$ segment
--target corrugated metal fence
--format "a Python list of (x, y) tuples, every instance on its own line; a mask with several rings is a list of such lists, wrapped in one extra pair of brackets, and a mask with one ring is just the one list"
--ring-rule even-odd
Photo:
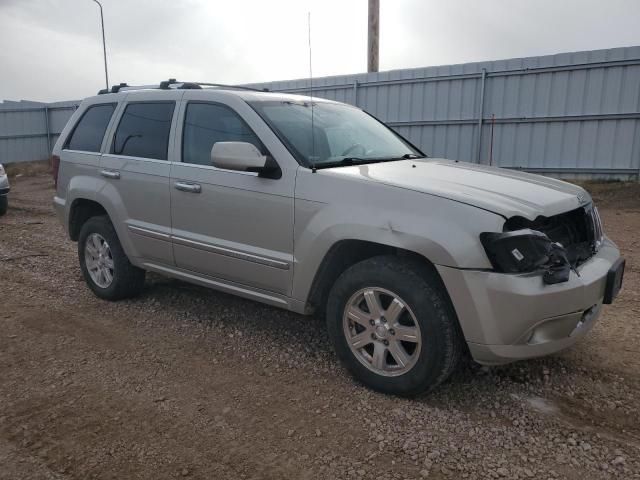
[[(313, 80), (313, 95), (357, 105), (384, 121), (432, 156), (521, 169), (559, 176), (610, 178), (640, 178), (640, 47), (621, 48), (457, 65), (400, 70), (387, 72), (318, 78)], [(73, 110), (71, 104), (56, 106), (0, 109), (0, 162), (6, 163), (44, 158)], [(276, 91), (306, 94), (310, 92), (308, 79), (253, 84)]]
[(26, 161), (41, 160), (48, 158), (55, 142), (73, 112), (77, 108), (78, 102), (61, 102), (53, 104), (41, 105), (28, 102), (24, 105), (20, 102), (0, 104), (0, 163), (6, 164)]
[[(497, 61), (313, 79), (312, 95), (357, 105), (384, 121), (431, 156), (448, 158), (564, 176), (583, 176), (605, 178), (637, 178), (640, 174), (640, 47), (622, 48)], [(252, 85), (276, 91), (309, 94), (309, 80), (304, 79)]]

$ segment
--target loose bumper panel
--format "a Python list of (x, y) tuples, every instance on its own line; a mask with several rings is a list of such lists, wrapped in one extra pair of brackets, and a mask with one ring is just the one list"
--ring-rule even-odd
[(596, 255), (578, 268), (578, 273), (572, 272), (568, 282), (552, 285), (544, 285), (541, 274), (504, 274), (488, 271), (464, 270), (441, 266), (437, 267), (451, 298), (473, 357), (479, 362), (490, 364), (505, 363), (519, 359), (549, 354), (569, 346), (590, 329), (600, 313), (607, 283), (608, 273), (621, 256), (613, 243), (607, 239)]

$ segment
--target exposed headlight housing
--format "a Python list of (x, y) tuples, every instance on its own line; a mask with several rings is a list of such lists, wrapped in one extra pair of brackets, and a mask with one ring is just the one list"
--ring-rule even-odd
[(487, 232), (480, 234), (480, 240), (495, 270), (504, 273), (519, 273), (544, 272), (543, 279), (546, 284), (553, 284), (566, 282), (569, 278), (572, 267), (567, 257), (566, 250), (561, 244), (554, 242), (544, 233), (529, 228), (501, 233)]
[(596, 251), (600, 249), (604, 241), (604, 234), (602, 222), (600, 217), (599, 212), (596, 206), (592, 204), (590, 209), (586, 209), (587, 216), (591, 219), (591, 226), (593, 234), (594, 250)]

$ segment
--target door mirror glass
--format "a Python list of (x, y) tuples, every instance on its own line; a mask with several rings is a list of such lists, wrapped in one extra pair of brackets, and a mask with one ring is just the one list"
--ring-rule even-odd
[(253, 144), (246, 142), (216, 142), (211, 149), (211, 164), (217, 168), (240, 171), (260, 172), (266, 167), (267, 161), (267, 156), (263, 155)]

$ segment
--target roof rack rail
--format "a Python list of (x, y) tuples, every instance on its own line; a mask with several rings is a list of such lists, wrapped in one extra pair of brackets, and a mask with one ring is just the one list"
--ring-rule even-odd
[(260, 89), (244, 86), (238, 85), (232, 85), (215, 83), (193, 82), (201, 86), (209, 86), (214, 87), (229, 88), (245, 90), (251, 91), (262, 92), (266, 92), (270, 91), (266, 88)]
[(178, 87), (176, 88), (181, 89), (202, 89), (201, 85), (197, 83), (193, 82), (184, 82)]
[(175, 78), (172, 78), (166, 81), (161, 81), (159, 85), (159, 88), (162, 89), (166, 89), (170, 88), (170, 85), (178, 83)]
[(121, 91), (129, 91), (145, 89), (161, 89), (165, 90), (170, 89), (174, 84), (176, 89), (202, 89), (202, 87), (213, 87), (235, 89), (262, 92), (268, 92), (268, 88), (259, 89), (243, 86), (214, 83), (196, 82), (177, 81), (175, 77), (161, 82), (157, 85), (153, 85), (131, 86), (125, 83), (121, 83), (117, 85), (112, 86), (111, 89), (101, 89), (98, 93), (98, 95), (113, 93), (118, 93)]
[(118, 93), (122, 88), (130, 86), (126, 83), (119, 83), (121, 84), (112, 86), (111, 91), (111, 93)]
[(119, 83), (121, 84), (111, 86), (111, 90), (107, 88), (99, 90), (98, 95), (112, 93), (118, 93), (122, 88), (126, 88), (130, 86), (129, 85), (125, 83)]

